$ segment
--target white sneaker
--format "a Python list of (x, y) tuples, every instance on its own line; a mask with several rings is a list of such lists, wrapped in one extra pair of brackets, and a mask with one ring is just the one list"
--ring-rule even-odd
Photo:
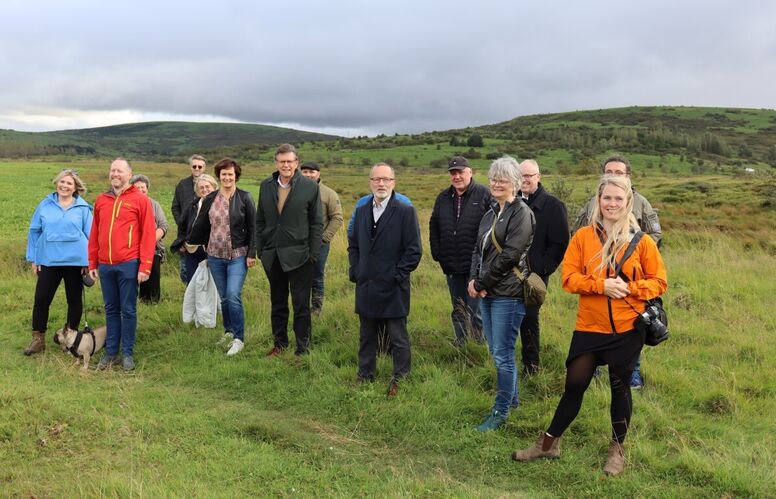
[(217, 342), (216, 344), (222, 346), (232, 345), (231, 344), (232, 340), (234, 339), (234, 335), (230, 332), (226, 332)]
[(226, 355), (231, 356), (235, 355), (241, 351), (244, 347), (244, 342), (238, 339), (234, 339), (230, 345), (230, 348)]

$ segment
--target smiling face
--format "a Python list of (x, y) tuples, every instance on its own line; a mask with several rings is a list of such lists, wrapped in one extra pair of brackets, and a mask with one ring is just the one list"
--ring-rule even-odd
[(76, 186), (75, 181), (73, 177), (69, 175), (65, 175), (58, 181), (56, 187), (56, 191), (60, 199), (72, 197), (76, 190)]
[(470, 167), (464, 167), (466, 168), (459, 169), (449, 170), (450, 180), (451, 178), (451, 184), (459, 195), (463, 194), (467, 189), (471, 181), (472, 177), (472, 171)]
[(301, 173), (301, 174), (310, 179), (316, 182), (317, 182), (320, 177), (320, 171), (314, 169), (306, 168), (302, 168)]
[(197, 186), (197, 190), (199, 197), (203, 198), (210, 193), (214, 191), (213, 185), (207, 180), (203, 180), (198, 182)]
[(223, 190), (230, 191), (236, 187), (236, 176), (234, 167), (228, 167), (220, 170), (219, 177), (220, 182)]
[(599, 204), (601, 215), (606, 222), (616, 222), (626, 215), (625, 209), (627, 205), (627, 196), (625, 190), (612, 184), (604, 185), (604, 187), (599, 198)]
[(506, 178), (491, 178), (489, 181), (491, 196), (500, 204), (514, 197), (514, 191), (512, 181)]
[(147, 195), (148, 191), (148, 187), (145, 182), (141, 181), (138, 181), (133, 184), (135, 188), (144, 194)]
[(283, 153), (278, 153), (275, 158), (275, 165), (280, 177), (281, 182), (285, 184), (289, 182), (293, 176), (298, 166), (298, 158), (294, 152), (287, 152)]
[(520, 165), (521, 181), (521, 187), (520, 189), (523, 194), (529, 195), (535, 193), (538, 188), (540, 180), (540, 175), (538, 167), (534, 164), (530, 163), (524, 163)]
[(115, 160), (111, 163), (109, 177), (111, 185), (114, 191), (122, 191), (128, 187), (132, 175), (132, 171), (128, 163), (123, 160)]
[(191, 173), (194, 178), (199, 177), (204, 171), (206, 165), (204, 160), (195, 159), (192, 160), (190, 165), (191, 169)]

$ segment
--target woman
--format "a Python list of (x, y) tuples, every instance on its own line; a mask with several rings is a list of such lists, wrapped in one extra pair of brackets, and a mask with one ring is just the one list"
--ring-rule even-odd
[[(156, 245), (151, 273), (148, 280), (139, 285), (138, 294), (141, 301), (148, 304), (158, 303), (161, 295), (160, 285), (161, 263), (163, 263), (165, 254), (163, 245), (161, 241), (167, 233), (169, 226), (163, 211), (158, 202), (149, 196), (153, 209), (156, 228), (155, 235), (156, 241)], [(140, 174), (136, 174), (130, 179), (130, 184), (147, 196), (150, 188), (150, 180), (146, 175)]]
[[(580, 295), (575, 329), (566, 363), (567, 371), (564, 393), (549, 427), (532, 447), (513, 453), (512, 458), (519, 461), (559, 457), (559, 438), (577, 415), (596, 366), (608, 364), (610, 373), (612, 437), (604, 470), (608, 475), (618, 475), (625, 467), (623, 445), (630, 422), (632, 410), (630, 377), (644, 343), (644, 331), (634, 325), (640, 311), (644, 312), (646, 300), (662, 295), (667, 287), (666, 270), (657, 247), (651, 238), (643, 236), (629, 258), (623, 264), (622, 258), (635, 232), (639, 227), (632, 213), (633, 193), (629, 178), (625, 176), (604, 176), (600, 182), (591, 225), (581, 228), (573, 237), (562, 261), (562, 285), (566, 291)], [(621, 273), (616, 270), (621, 263)]]
[(81, 198), (87, 189), (75, 170), (64, 169), (54, 178), (55, 192), (43, 199), (34, 212), (29, 230), (26, 258), (32, 265), (32, 270), (37, 279), (32, 317), (33, 340), (24, 352), (28, 356), (45, 350), (44, 334), (47, 329), (50, 306), (60, 283), (64, 279), (67, 304), (67, 326), (78, 330), (83, 309), (82, 297), (84, 268), (88, 267), (88, 241), (92, 223), (92, 207)]
[(515, 363), (515, 345), (520, 324), (525, 313), (522, 279), (527, 275), (526, 266), (527, 251), (532, 241), (534, 229), (534, 215), (530, 208), (515, 195), (522, 181), (516, 160), (510, 157), (503, 157), (492, 162), (488, 175), (493, 203), (480, 222), (477, 242), (473, 252), (468, 289), (470, 297), (481, 297), (480, 307), (483, 329), (497, 372), (497, 390), (495, 403), (490, 414), (476, 429), (483, 432), (497, 429), (506, 421), (510, 408), (518, 405), (517, 369)]
[(218, 183), (212, 176), (202, 173), (196, 180), (194, 184), (194, 189), (196, 198), (193, 203), (188, 206), (183, 208), (181, 215), (181, 221), (177, 238), (171, 245), (171, 251), (180, 253), (180, 257), (186, 260), (184, 264), (186, 269), (192, 269), (186, 275), (185, 284), (188, 285), (199, 263), (208, 258), (204, 246), (185, 243), (187, 236), (190, 232), (202, 206), (204, 198), (209, 194), (219, 189)]
[(220, 297), (225, 333), (221, 341), (228, 342), (229, 349), (227, 355), (232, 356), (240, 352), (244, 345), (244, 312), (241, 294), (248, 268), (256, 263), (255, 230), (255, 206), (249, 193), (236, 187), (241, 174), (241, 167), (234, 159), (226, 158), (218, 162), (214, 169), (221, 185), (220, 189), (207, 195), (203, 200), (201, 208), (188, 239), (188, 243), (206, 245), (208, 266), (215, 282)]

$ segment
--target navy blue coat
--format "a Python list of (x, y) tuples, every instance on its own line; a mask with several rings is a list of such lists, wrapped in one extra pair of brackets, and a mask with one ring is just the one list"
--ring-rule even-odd
[(398, 201), (392, 194), (380, 219), (374, 237), (372, 235), (372, 200), (357, 208), (353, 233), (348, 236), (349, 275), (350, 281), (356, 283), (355, 313), (370, 318), (398, 318), (408, 316), (410, 307), (410, 273), (416, 269), (422, 256), (422, 248), (418, 220), (415, 210), (412, 206)]

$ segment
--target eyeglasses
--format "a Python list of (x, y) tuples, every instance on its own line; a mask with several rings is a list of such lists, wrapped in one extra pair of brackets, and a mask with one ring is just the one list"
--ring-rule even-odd
[(535, 173), (531, 174), (523, 174), (521, 175), (522, 179), (526, 180), (530, 180), (532, 178), (537, 175), (539, 175), (539, 173)]
[(294, 163), (298, 161), (298, 159), (293, 159), (295, 160), (276, 160), (274, 161), (278, 164), (285, 165), (289, 165)]
[(614, 171), (608, 171), (608, 170), (604, 172), (605, 175), (609, 175), (624, 176), (628, 175), (627, 171), (616, 170)]
[(389, 183), (395, 180), (393, 179), (395, 178), (383, 177), (370, 177), (370, 181), (376, 184), (385, 183)]
[(203, 165), (191, 165), (192, 170), (193, 169), (197, 169), (200, 170), (205, 168), (205, 166)]
[(512, 182), (510, 180), (504, 179), (491, 179), (493, 178), (489, 179), (489, 182), (494, 185), (500, 185), (504, 186), (505, 185), (510, 185)]

